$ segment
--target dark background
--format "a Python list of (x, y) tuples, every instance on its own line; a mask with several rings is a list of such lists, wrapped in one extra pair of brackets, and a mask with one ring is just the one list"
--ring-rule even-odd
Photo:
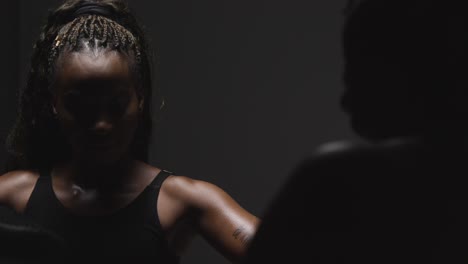
[[(159, 85), (167, 100), (166, 109), (154, 133), (150, 163), (184, 175), (212, 182), (224, 189), (249, 211), (260, 216), (274, 194), (297, 163), (324, 142), (356, 138), (349, 128), (346, 117), (339, 108), (338, 101), (343, 88), (341, 81), (342, 63), (340, 36), (343, 21), (342, 12), (346, 0), (317, 0), (313, 1), (261, 0), (238, 1), (222, 0), (204, 0), (192, 1), (170, 0), (161, 1), (131, 0), (130, 4), (146, 30), (159, 59), (161, 69)], [(2, 86), (0, 90), (0, 139), (4, 140), (16, 114), (16, 95), (18, 88), (25, 85), (28, 62), (32, 48), (48, 9), (57, 5), (57, 0), (24, 0), (20, 1), (5, 1), (1, 10), (2, 52), (1, 68)], [(198, 237), (182, 263), (229, 263)], [(5, 152), (0, 150), (0, 160), (4, 160)]]

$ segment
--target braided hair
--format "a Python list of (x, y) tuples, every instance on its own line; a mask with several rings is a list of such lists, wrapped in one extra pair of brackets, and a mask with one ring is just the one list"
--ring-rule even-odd
[[(130, 58), (131, 69), (137, 83), (137, 94), (142, 98), (149, 98), (145, 102), (142, 112), (142, 117), (136, 132), (132, 146), (132, 153), (134, 157), (143, 161), (147, 161), (152, 122), (150, 103), (152, 94), (152, 67), (144, 32), (126, 3), (120, 0), (68, 0), (56, 9), (51, 11), (39, 37), (33, 48), (30, 69), (26, 86), (20, 93), (18, 116), (7, 138), (7, 149), (8, 155), (6, 167), (7, 171), (18, 169), (38, 170), (50, 168), (54, 163), (62, 161), (70, 156), (71, 150), (60, 130), (59, 125), (53, 114), (52, 105), (53, 91), (52, 86), (57, 60), (62, 53), (69, 52), (79, 52), (90, 46), (94, 50), (114, 50)], [(85, 5), (93, 5), (107, 11), (105, 14), (89, 12), (76, 13)]]

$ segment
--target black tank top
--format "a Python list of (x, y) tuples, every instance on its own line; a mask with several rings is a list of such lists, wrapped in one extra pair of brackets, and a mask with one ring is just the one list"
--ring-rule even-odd
[(104, 260), (102, 263), (110, 263), (114, 262), (121, 263), (179, 263), (179, 259), (170, 251), (162, 230), (157, 213), (157, 201), (162, 183), (172, 173), (162, 170), (148, 186), (128, 205), (114, 213), (102, 216), (80, 216), (68, 211), (57, 198), (52, 187), (52, 180), (49, 173), (41, 173), (26, 207), (24, 215), (39, 225), (55, 232), (63, 237), (74, 261), (84, 263), (93, 263)]

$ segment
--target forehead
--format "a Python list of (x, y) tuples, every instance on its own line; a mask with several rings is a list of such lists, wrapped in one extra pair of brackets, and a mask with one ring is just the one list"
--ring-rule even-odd
[(81, 89), (98, 87), (102, 88), (107, 87), (130, 87), (132, 83), (132, 78), (130, 70), (129, 59), (124, 55), (116, 51), (108, 51), (106, 52), (101, 52), (98, 54), (90, 52), (76, 52), (66, 53), (61, 56), (57, 63), (56, 80), (55, 84), (60, 89), (82, 88)]

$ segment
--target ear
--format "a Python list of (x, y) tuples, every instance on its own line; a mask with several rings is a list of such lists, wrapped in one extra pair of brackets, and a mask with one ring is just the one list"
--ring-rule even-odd
[(140, 113), (143, 111), (144, 103), (144, 98), (140, 98), (139, 101), (138, 109)]
[(54, 115), (57, 115), (56, 102), (56, 98), (54, 95), (52, 98), (52, 111)]

